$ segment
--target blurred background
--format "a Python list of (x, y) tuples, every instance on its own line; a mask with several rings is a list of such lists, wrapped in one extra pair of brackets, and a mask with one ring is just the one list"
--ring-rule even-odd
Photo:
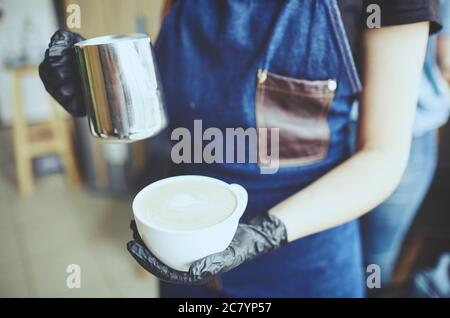
[[(164, 0), (78, 0), (0, 0), (0, 297), (158, 297), (157, 282), (152, 276), (141, 270), (127, 252), (125, 245), (130, 238), (128, 224), (132, 216), (130, 203), (134, 194), (145, 185), (167, 175), (165, 134), (129, 145), (101, 143), (90, 136), (86, 118), (72, 119), (47, 95), (36, 70), (51, 36), (56, 29), (65, 27), (69, 4), (77, 4), (81, 10), (81, 26), (72, 30), (88, 38), (101, 35), (134, 32), (146, 32), (155, 41), (160, 25), (164, 4)], [(415, 272), (434, 266), (442, 253), (450, 250), (449, 212), (450, 200), (450, 129), (447, 125), (440, 129), (439, 164), (432, 186), (408, 234), (397, 262), (393, 283), (399, 285), (407, 281)], [(79, 264), (81, 271), (81, 288), (68, 288), (66, 284), (67, 268), (71, 264)]]
[[(53, 31), (66, 24), (68, 4), (78, 4), (81, 9), (81, 29), (73, 29), (85, 37), (134, 32), (148, 32), (154, 42), (160, 25), (163, 1), (130, 0), (61, 1), (43, 0), (0, 0), (0, 297), (157, 297), (157, 281), (138, 267), (126, 249), (126, 242), (131, 238), (128, 223), (132, 217), (131, 200), (138, 189), (165, 174), (164, 160), (157, 160), (162, 148), (156, 138), (128, 145), (101, 143), (90, 136), (86, 118), (72, 120), (47, 94), (38, 76), (37, 66), (42, 60)], [(79, 264), (81, 271), (81, 288), (68, 289), (66, 283), (66, 267), (71, 264)]]

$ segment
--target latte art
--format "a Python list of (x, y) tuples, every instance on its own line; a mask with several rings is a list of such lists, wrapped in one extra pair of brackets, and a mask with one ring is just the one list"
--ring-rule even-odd
[(149, 222), (165, 229), (182, 230), (192, 230), (207, 227), (219, 223), (232, 214), (236, 207), (236, 198), (232, 191), (223, 185), (201, 180), (184, 180), (170, 184), (164, 184), (154, 189), (146, 196), (145, 201), (146, 210), (144, 216)]
[(230, 244), (238, 228), (239, 220), (245, 211), (248, 200), (247, 190), (238, 184), (228, 184), (218, 179), (204, 176), (192, 175), (184, 175), (167, 178), (157, 181), (147, 186), (138, 193), (133, 201), (133, 213), (140, 236), (147, 247), (159, 260), (170, 267), (179, 271), (188, 271), (193, 261), (224, 250)]

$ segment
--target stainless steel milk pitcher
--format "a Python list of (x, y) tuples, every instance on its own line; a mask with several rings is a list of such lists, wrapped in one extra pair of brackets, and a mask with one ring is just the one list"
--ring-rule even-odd
[(110, 141), (131, 142), (151, 137), (159, 132), (167, 126), (167, 119), (162, 88), (159, 78), (157, 66), (150, 38), (145, 34), (137, 34), (114, 35), (94, 38), (79, 42), (75, 46), (76, 53), (81, 76), (83, 93), (91, 132), (94, 136)]

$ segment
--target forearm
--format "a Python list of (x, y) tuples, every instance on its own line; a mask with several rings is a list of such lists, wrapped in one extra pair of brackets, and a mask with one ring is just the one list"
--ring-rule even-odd
[(389, 196), (398, 184), (405, 165), (406, 158), (397, 158), (400, 160), (391, 160), (390, 156), (377, 150), (365, 149), (358, 152), (352, 157), (303, 190), (272, 208), (270, 212), (282, 220), (286, 227), (288, 235), (288, 241), (290, 241), (340, 225), (360, 216), (372, 209)]

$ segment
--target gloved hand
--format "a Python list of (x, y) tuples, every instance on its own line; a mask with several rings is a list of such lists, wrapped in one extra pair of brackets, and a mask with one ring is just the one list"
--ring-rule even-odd
[(166, 265), (157, 259), (146, 247), (139, 235), (134, 221), (131, 221), (130, 226), (133, 232), (133, 241), (128, 242), (127, 246), (128, 250), (138, 263), (148, 271), (160, 279), (167, 282), (185, 284), (203, 284), (210, 278), (215, 275), (225, 272), (234, 268), (246, 261), (252, 259), (258, 255), (279, 247), (287, 242), (287, 235), (285, 225), (276, 217), (269, 214), (265, 214), (254, 217), (248, 224), (239, 224), (237, 231), (231, 243), (224, 251), (207, 256), (192, 263), (188, 272), (183, 272), (175, 270)]
[(59, 30), (52, 35), (48, 48), (45, 53), (45, 57), (43, 61), (39, 66), (39, 74), (47, 92), (73, 116), (84, 116), (86, 113), (83, 103), (83, 98), (81, 90), (81, 83), (75, 53), (73, 46), (76, 43), (85, 40), (80, 35), (69, 31)]

